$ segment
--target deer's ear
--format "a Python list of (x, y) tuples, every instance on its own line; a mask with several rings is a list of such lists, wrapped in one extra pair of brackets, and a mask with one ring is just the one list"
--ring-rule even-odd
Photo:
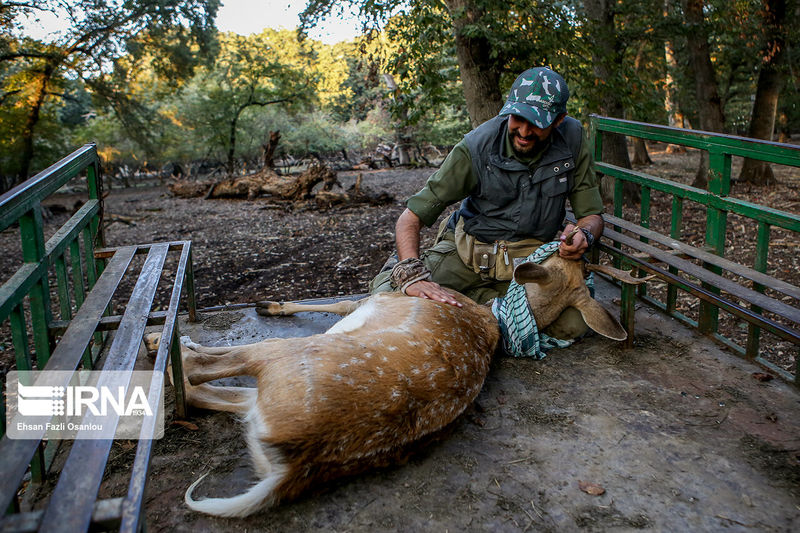
[(528, 262), (516, 267), (514, 271), (514, 279), (518, 284), (522, 285), (526, 283), (547, 283), (550, 278), (550, 273), (548, 269), (539, 264)]
[(587, 325), (593, 330), (603, 336), (619, 341), (627, 339), (627, 333), (620, 323), (601, 305), (593, 299), (587, 297), (575, 306), (580, 312)]

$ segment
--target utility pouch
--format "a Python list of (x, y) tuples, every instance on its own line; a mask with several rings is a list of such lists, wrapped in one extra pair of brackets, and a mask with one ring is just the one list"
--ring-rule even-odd
[(525, 258), (544, 243), (536, 239), (527, 239), (519, 241), (496, 241), (492, 244), (484, 243), (464, 231), (464, 221), (462, 217), (456, 225), (455, 234), (456, 249), (462, 261), (476, 273), (480, 274), (483, 279), (491, 279), (501, 281), (507, 281), (513, 279), (514, 263), (514, 258)]

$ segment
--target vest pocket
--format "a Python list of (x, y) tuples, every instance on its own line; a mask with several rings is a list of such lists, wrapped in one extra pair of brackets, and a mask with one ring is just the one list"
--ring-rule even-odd
[(518, 191), (517, 182), (512, 177), (505, 173), (499, 172), (494, 167), (488, 166), (488, 178), (481, 185), (480, 197), (497, 207), (504, 207), (516, 200), (518, 196)]
[(559, 168), (559, 163), (553, 163), (546, 171), (549, 176), (541, 182), (540, 194), (538, 204), (538, 213), (535, 219), (534, 235), (543, 240), (548, 241), (553, 238), (560, 227), (563, 220), (565, 204), (570, 190), (570, 172), (565, 172), (563, 168)]
[(556, 174), (552, 173), (542, 182), (541, 189), (543, 196), (552, 197), (563, 195), (566, 195), (569, 189), (569, 183), (568, 174), (565, 172)]

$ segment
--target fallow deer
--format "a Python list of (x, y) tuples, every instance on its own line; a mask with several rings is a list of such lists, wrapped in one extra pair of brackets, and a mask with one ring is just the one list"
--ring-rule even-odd
[[(229, 347), (202, 347), (185, 337), (181, 341), (188, 402), (197, 407), (238, 413), (246, 421), (247, 442), (258, 480), (249, 490), (231, 498), (192, 499), (192, 492), (205, 475), (186, 490), (185, 501), (191, 509), (218, 516), (246, 516), (260, 509), (297, 496), (318, 483), (374, 467), (387, 466), (406, 455), (411, 444), (449, 425), (471, 404), (481, 389), (501, 334), (489, 306), (479, 305), (454, 292), (462, 307), (391, 293), (380, 293), (360, 301), (347, 301), (321, 306), (269, 303), (269, 314), (287, 315), (303, 311), (326, 311), (346, 316), (324, 333), (303, 338), (271, 339), (248, 345)], [(524, 286), (537, 324), (543, 329), (570, 305), (578, 309), (592, 330), (618, 341), (627, 337), (620, 323), (588, 295), (580, 262), (562, 259), (556, 253), (541, 264), (526, 263), (515, 270), (515, 280)], [(213, 386), (207, 381), (241, 375), (255, 376), (256, 388)]]

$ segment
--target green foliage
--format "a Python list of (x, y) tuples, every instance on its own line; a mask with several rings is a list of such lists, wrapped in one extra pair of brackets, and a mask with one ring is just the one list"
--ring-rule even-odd
[[(4, 75), (0, 84), (3, 109), (0, 126), (3, 131), (14, 130), (16, 126), (5, 121), (14, 117), (22, 124), (12, 142), (2, 144), (0, 158), (4, 162), (3, 175), (18, 174), (18, 180), (28, 177), (31, 169), (39, 166), (35, 158), (51, 147), (44, 142), (49, 114), (59, 114), (55, 107), (63, 106), (65, 98), (70, 102), (70, 85), (90, 87), (97, 106), (105, 106), (118, 112), (120, 121), (129, 126), (131, 135), (139, 135), (144, 146), (148, 130), (139, 117), (135, 96), (128, 91), (128, 83), (134, 75), (133, 69), (146, 55), (150, 60), (150, 68), (162, 78), (174, 82), (192, 72), (200, 56), (194, 52), (209, 53), (213, 42), (213, 20), (220, 0), (112, 0), (101, 2), (94, 0), (39, 0), (34, 3), (12, 3), (0, 5), (0, 70)], [(49, 42), (41, 42), (18, 35), (16, 24), (22, 16), (50, 10), (71, 24)]]
[[(470, 129), (460, 67), (465, 60), (455, 36), (480, 43), (489, 65), (501, 75), (484, 94), (503, 97), (518, 73), (534, 65), (549, 65), (564, 75), (572, 89), (568, 112), (579, 118), (598, 112), (610, 96), (620, 102), (627, 118), (666, 124), (665, 77), (668, 67), (677, 84), (677, 98), (684, 113), (695, 120), (693, 73), (688, 72), (687, 27), (680, 0), (618, 0), (612, 3), (595, 0), (436, 0), (410, 3), (399, 0), (309, 0), (302, 18), (305, 28), (350, 8), (359, 12), (366, 31), (362, 39), (330, 46), (309, 39), (303, 32), (269, 30), (248, 37), (215, 33), (212, 22), (220, 0), (43, 0), (32, 3), (0, 3), (0, 176), (11, 176), (44, 166), (81, 143), (95, 139), (110, 162), (130, 165), (209, 158), (256, 162), (271, 130), (281, 130), (279, 153), (304, 154), (373, 149), (376, 144), (403, 141), (451, 146)], [(714, 64), (730, 132), (743, 132), (747, 127), (763, 46), (761, 0), (705, 0), (705, 13)], [(16, 26), (22, 14), (58, 9), (67, 8), (73, 25), (53, 42), (40, 42), (20, 35)], [(787, 87), (778, 105), (788, 120), (787, 128), (796, 130), (800, 121), (798, 33), (800, 26), (787, 27)], [(664, 43), (670, 40), (678, 58), (676, 69), (665, 65)], [(589, 12), (602, 3), (613, 25)]]
[[(175, 114), (182, 124), (217, 150), (224, 149), (231, 169), (235, 155), (252, 151), (250, 144), (267, 138), (266, 131), (260, 138), (249, 131), (244, 146), (235, 146), (240, 133), (247, 130), (246, 123), (253, 123), (259, 115), (264, 115), (266, 106), (279, 105), (284, 113), (297, 113), (310, 104), (323, 108), (333, 106), (347, 98), (351, 91), (342, 85), (348, 74), (347, 63), (342, 56), (327, 48), (317, 48), (312, 40), (298, 38), (295, 32), (287, 30), (266, 30), (259, 34), (246, 37), (233, 34), (225, 34), (220, 37), (220, 52), (214, 65), (199, 72), (184, 89), (175, 109)], [(320, 139), (325, 137), (324, 132), (320, 132)]]
[(376, 104), (383, 101), (385, 90), (381, 85), (379, 73), (381, 68), (379, 60), (372, 54), (367, 53), (366, 43), (353, 41), (339, 43), (330, 47), (331, 55), (340, 61), (344, 59), (347, 69), (347, 76), (343, 81), (340, 96), (332, 100), (326, 107), (339, 122), (346, 122), (352, 120), (363, 121)]

